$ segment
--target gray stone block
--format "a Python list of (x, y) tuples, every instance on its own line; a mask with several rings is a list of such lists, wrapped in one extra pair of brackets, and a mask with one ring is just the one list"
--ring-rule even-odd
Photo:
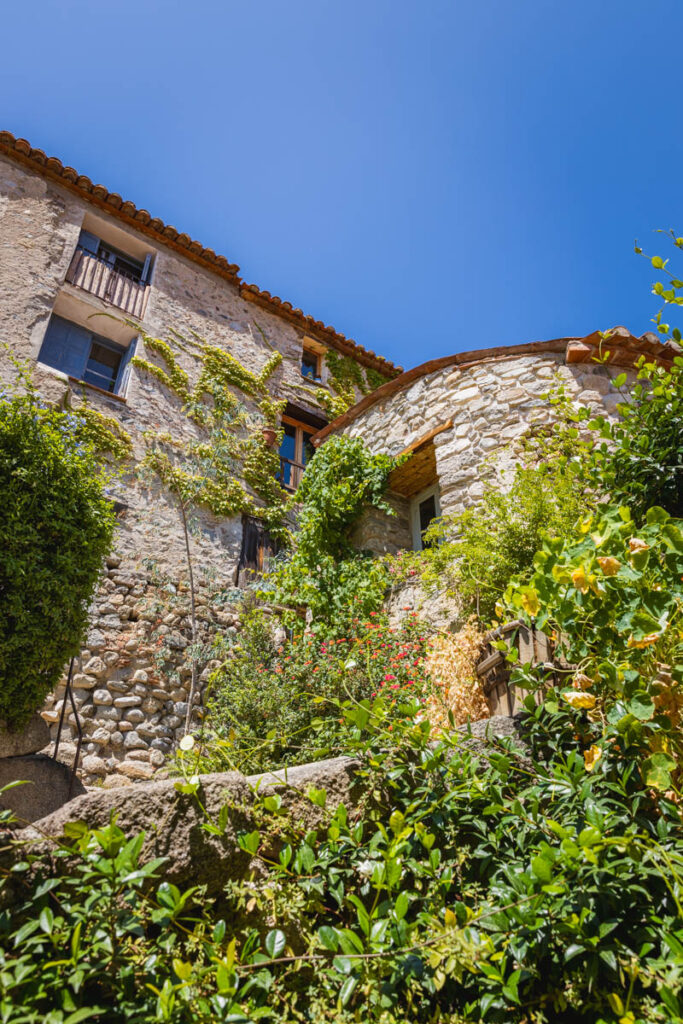
[(70, 769), (60, 762), (42, 754), (35, 754), (0, 759), (0, 787), (19, 780), (26, 783), (0, 793), (0, 807), (13, 810), (21, 826), (33, 822), (58, 810), (70, 800), (85, 793), (85, 788), (77, 778), (72, 780)]
[(35, 713), (24, 727), (18, 730), (9, 730), (5, 723), (0, 721), (0, 758), (11, 757), (38, 752), (50, 742), (50, 733), (48, 725), (39, 714)]

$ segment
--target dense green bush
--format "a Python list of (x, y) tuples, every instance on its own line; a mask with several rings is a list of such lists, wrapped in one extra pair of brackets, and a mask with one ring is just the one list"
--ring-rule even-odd
[(424, 665), (425, 626), (408, 617), (396, 628), (389, 627), (385, 617), (371, 612), (369, 619), (348, 619), (345, 636), (299, 632), (279, 645), (273, 638), (273, 620), (258, 608), (245, 609), (238, 641), (224, 648), (225, 660), (211, 678), (211, 692), (200, 746), (183, 760), (192, 766), (192, 772), (233, 769), (254, 773), (272, 768), (303, 763), (339, 753), (348, 739), (348, 727), (339, 714), (338, 701), (373, 698), (385, 688), (397, 699), (409, 689), (422, 696), (427, 690)]
[(511, 578), (516, 575), (527, 576), (533, 572), (533, 559), (544, 535), (563, 538), (571, 535), (578, 520), (587, 511), (589, 500), (585, 486), (572, 467), (565, 467), (552, 462), (533, 463), (527, 465), (518, 464), (511, 484), (489, 482), (480, 501), (460, 514), (437, 521), (428, 531), (427, 538), (432, 544), (421, 553), (401, 553), (390, 565), (390, 574), (394, 580), (402, 580), (410, 576), (419, 576), (427, 588), (448, 589), (487, 622), (494, 616), (495, 607)]
[[(353, 529), (366, 507), (373, 506), (391, 515), (393, 511), (383, 498), (390, 473), (397, 463), (394, 458), (383, 454), (372, 455), (359, 438), (336, 436), (325, 443), (311, 461), (296, 494), (299, 509), (294, 551), (279, 562), (265, 580), (265, 595), (290, 609), (308, 608), (317, 624), (343, 630), (349, 614), (367, 614), (380, 606), (386, 589), (387, 577), (383, 564), (357, 551), (350, 540)], [(290, 624), (297, 621), (293, 612), (289, 617)]]
[[(557, 638), (558, 654), (580, 670), (568, 680), (562, 699), (617, 724), (621, 734), (647, 733), (649, 754), (645, 767), (648, 785), (665, 790), (680, 783), (683, 752), (680, 730), (683, 707), (683, 521), (672, 519), (662, 508), (649, 509), (642, 525), (637, 526), (627, 508), (609, 508), (584, 520), (578, 536), (567, 542), (546, 539), (535, 559), (536, 571), (528, 583), (514, 582), (506, 593), (507, 606), (513, 614), (534, 618), (535, 624)], [(598, 758), (606, 752), (604, 739), (595, 749)]]
[(56, 683), (66, 662), (80, 647), (87, 620), (87, 610), (104, 556), (110, 545), (113, 528), (113, 505), (105, 496), (99, 464), (81, 417), (44, 406), (33, 392), (20, 396), (0, 395), (0, 647), (0, 717), (18, 727), (37, 708)]
[[(618, 417), (595, 416), (585, 407), (570, 412), (562, 396), (563, 414), (558, 421), (554, 435), (556, 447), (567, 441), (575, 447), (568, 462), (593, 494), (607, 496), (613, 504), (628, 504), (635, 519), (641, 521), (649, 507), (660, 506), (673, 516), (683, 517), (683, 358), (676, 357), (670, 370), (642, 358), (638, 363), (635, 383), (628, 385), (625, 372), (615, 379), (615, 384), (621, 388), (623, 400), (618, 406)], [(608, 333), (605, 337), (603, 358), (607, 358), (610, 343)]]
[[(61, 856), (17, 865), (4, 881), (5, 899), (20, 891), (0, 916), (0, 1020), (20, 1024), (76, 1024), (85, 1018), (112, 1024), (212, 1024), (216, 1021), (351, 1024), (578, 1024), (664, 1024), (683, 1020), (683, 826), (674, 799), (652, 790), (645, 777), (643, 734), (622, 732), (612, 723), (603, 757), (596, 763), (586, 757), (605, 729), (550, 693), (540, 708), (530, 699), (524, 734), (529, 748), (519, 752), (505, 740), (480, 753), (452, 737), (430, 745), (427, 724), (411, 723), (420, 705), (406, 701), (402, 718), (395, 717), (384, 698), (339, 707), (349, 727), (349, 749), (360, 757), (367, 799), (359, 808), (329, 807), (323, 790), (310, 790), (309, 799), (324, 811), (322, 824), (314, 830), (287, 819), (277, 794), (261, 798), (254, 830), (239, 836), (240, 845), (259, 865), (248, 878), (228, 883), (223, 902), (207, 901), (199, 887), (182, 893), (162, 880), (162, 863), (141, 861), (139, 839), (124, 836), (115, 826), (89, 833), (74, 825)], [(219, 835), (230, 815), (229, 807), (205, 827)], [(201, 795), (201, 780), (179, 789)]]

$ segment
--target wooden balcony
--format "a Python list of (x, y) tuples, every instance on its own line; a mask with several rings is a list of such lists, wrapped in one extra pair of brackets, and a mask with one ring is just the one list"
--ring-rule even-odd
[(90, 293), (122, 310), (136, 319), (142, 318), (144, 314), (149, 286), (141, 281), (132, 273), (112, 267), (107, 261), (79, 247), (75, 252), (66, 275), (67, 282)]

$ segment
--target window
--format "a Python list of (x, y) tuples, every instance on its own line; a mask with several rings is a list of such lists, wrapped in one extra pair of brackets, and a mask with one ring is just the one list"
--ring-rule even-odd
[(147, 256), (144, 262), (134, 259), (115, 247), (105, 242), (89, 231), (81, 230), (78, 244), (78, 248), (106, 264), (114, 271), (137, 282), (146, 281), (149, 273), (151, 257)]
[(304, 377), (315, 380), (321, 380), (321, 355), (311, 349), (304, 347), (302, 354), (301, 367), (301, 372)]
[(424, 533), (434, 520), (441, 516), (441, 510), (439, 498), (439, 489), (437, 484), (417, 494), (411, 501), (411, 524), (414, 550), (422, 550), (430, 544), (424, 541)]
[(39, 361), (63, 372), (69, 376), (86, 382), (104, 391), (120, 394), (126, 389), (128, 364), (136, 346), (134, 341), (126, 348), (96, 334), (57, 315), (52, 315), (39, 355)]
[(137, 259), (104, 241), (91, 232), (84, 229), (80, 233), (78, 244), (66, 276), (66, 282), (120, 308), (136, 317), (141, 317), (144, 313), (151, 267), (151, 253), (143, 259)]
[(278, 475), (278, 479), (282, 486), (289, 490), (295, 491), (301, 481), (306, 465), (315, 451), (310, 439), (316, 432), (316, 428), (298, 422), (287, 417), (283, 417), (282, 423), (284, 435), (280, 450), (280, 471)]

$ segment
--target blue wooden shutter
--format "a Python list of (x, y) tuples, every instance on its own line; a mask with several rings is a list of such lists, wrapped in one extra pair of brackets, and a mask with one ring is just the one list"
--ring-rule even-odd
[(152, 258), (152, 254), (148, 253), (145, 258), (144, 265), (141, 276), (141, 283), (145, 284), (148, 283), (151, 274)]
[(38, 360), (71, 376), (82, 379), (90, 350), (92, 338), (91, 332), (58, 316), (53, 315), (49, 323), (39, 356)]
[(138, 339), (134, 338), (130, 344), (122, 357), (114, 389), (115, 394), (124, 395), (127, 388), (131, 369), (130, 362), (135, 353)]
[(97, 255), (100, 239), (92, 233), (82, 229), (80, 232), (78, 245), (86, 251), (94, 255)]

